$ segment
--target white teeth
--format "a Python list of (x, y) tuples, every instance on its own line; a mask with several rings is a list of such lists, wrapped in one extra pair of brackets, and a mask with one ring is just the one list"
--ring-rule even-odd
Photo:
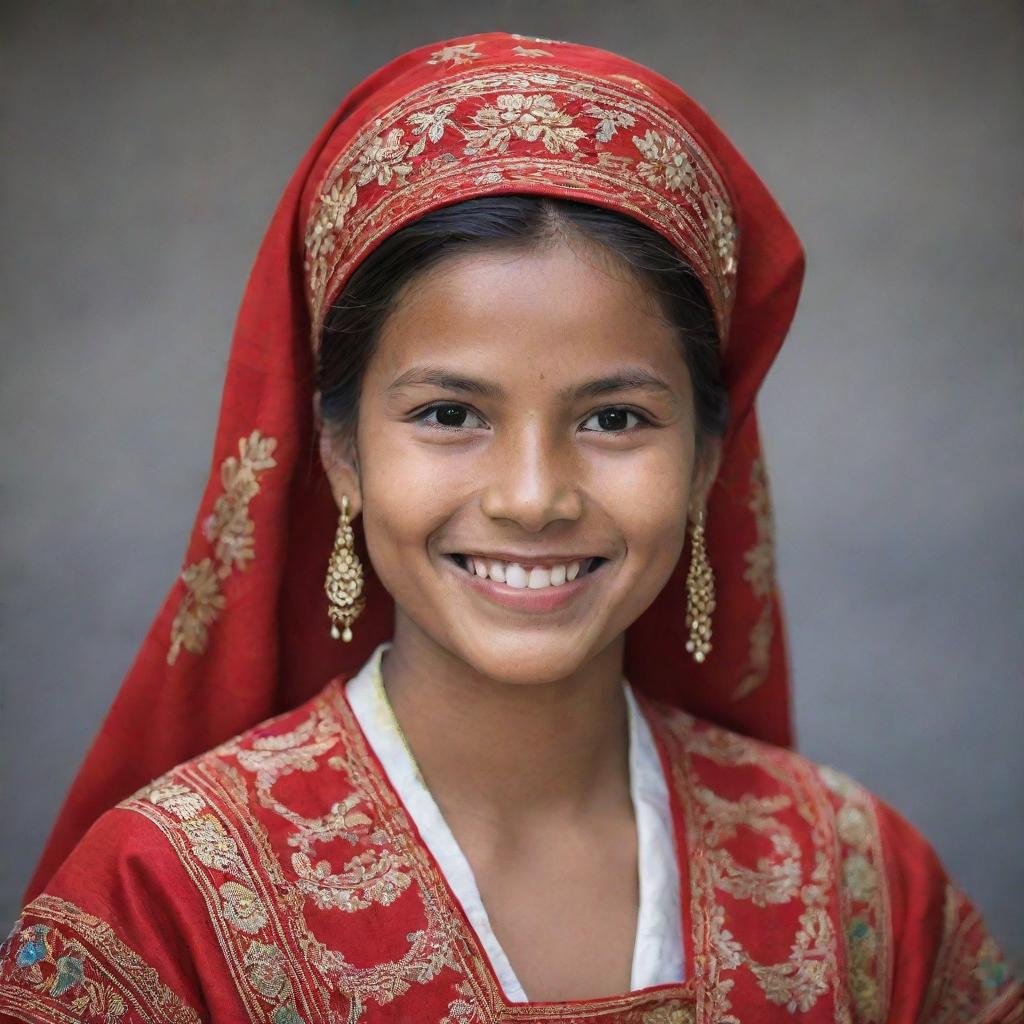
[(529, 589), (540, 589), (549, 587), (551, 583), (551, 573), (549, 569), (537, 565), (530, 570), (528, 585)]
[(550, 566), (534, 566), (529, 569), (518, 563), (507, 563), (497, 560), (465, 555), (464, 560), (467, 571), (481, 578), (488, 578), (516, 589), (543, 589), (551, 586), (558, 587), (577, 578), (590, 560), (576, 561), (565, 564)]
[(516, 589), (525, 589), (528, 584), (528, 580), (526, 572), (522, 566), (512, 563), (507, 566), (505, 583), (509, 586)]

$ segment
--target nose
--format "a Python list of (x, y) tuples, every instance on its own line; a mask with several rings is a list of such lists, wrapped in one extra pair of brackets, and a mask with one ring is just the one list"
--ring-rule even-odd
[(550, 436), (539, 421), (534, 421), (517, 430), (506, 431), (504, 437), (492, 448), (487, 480), (482, 495), (481, 508), (489, 518), (510, 520), (531, 533), (541, 532), (550, 522), (560, 520), (579, 520), (583, 510), (583, 502), (578, 479), (579, 467), (570, 442)]

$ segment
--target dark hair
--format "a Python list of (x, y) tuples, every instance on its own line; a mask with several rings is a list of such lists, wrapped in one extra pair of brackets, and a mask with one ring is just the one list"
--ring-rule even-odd
[(662, 315), (677, 330), (693, 386), (698, 457), (707, 439), (724, 434), (728, 416), (728, 397), (720, 376), (720, 348), (713, 313), (705, 291), (691, 267), (667, 239), (631, 217), (605, 208), (564, 199), (522, 194), (478, 197), (434, 210), (389, 236), (358, 266), (325, 316), (315, 375), (320, 395), (320, 414), (326, 428), (355, 438), (362, 379), (384, 322), (393, 309), (400, 290), (416, 276), (447, 257), (474, 250), (536, 246), (560, 234), (595, 243), (633, 271), (658, 302)]

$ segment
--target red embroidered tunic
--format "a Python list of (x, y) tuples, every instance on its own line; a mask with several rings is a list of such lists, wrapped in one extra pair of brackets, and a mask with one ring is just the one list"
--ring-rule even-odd
[(801, 1021), (920, 1022), (1021, 1020), (1023, 996), (975, 911), (950, 883), (930, 847), (895, 812), (842, 774), (783, 749), (740, 736), (648, 699), (641, 699), (667, 775), (680, 865), (687, 981), (614, 996), (561, 1003), (508, 1003), (472, 927), (365, 740), (338, 678), (311, 701), (171, 770), (99, 818), (41, 895), (27, 905), (0, 952), (0, 1019), (46, 1022), (333, 1022), (428, 1021), (455, 1024), (550, 1021), (655, 1024), (786, 1019), (797, 1013)]

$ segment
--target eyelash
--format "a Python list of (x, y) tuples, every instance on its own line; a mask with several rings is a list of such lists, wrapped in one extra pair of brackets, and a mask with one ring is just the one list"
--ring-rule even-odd
[[(455, 402), (441, 402), (432, 404), (414, 415), (414, 422), (422, 423), (432, 429), (450, 432), (456, 432), (469, 428), (449, 426), (437, 423), (427, 423), (426, 417), (440, 409), (458, 408), (467, 410), (470, 414), (480, 416), (468, 406)], [(652, 424), (648, 417), (634, 409), (623, 406), (607, 406), (597, 410), (588, 416), (588, 420), (603, 412), (615, 410), (625, 412), (636, 417), (640, 422), (635, 427), (618, 430), (596, 430), (587, 432), (609, 435), (623, 435)]]

